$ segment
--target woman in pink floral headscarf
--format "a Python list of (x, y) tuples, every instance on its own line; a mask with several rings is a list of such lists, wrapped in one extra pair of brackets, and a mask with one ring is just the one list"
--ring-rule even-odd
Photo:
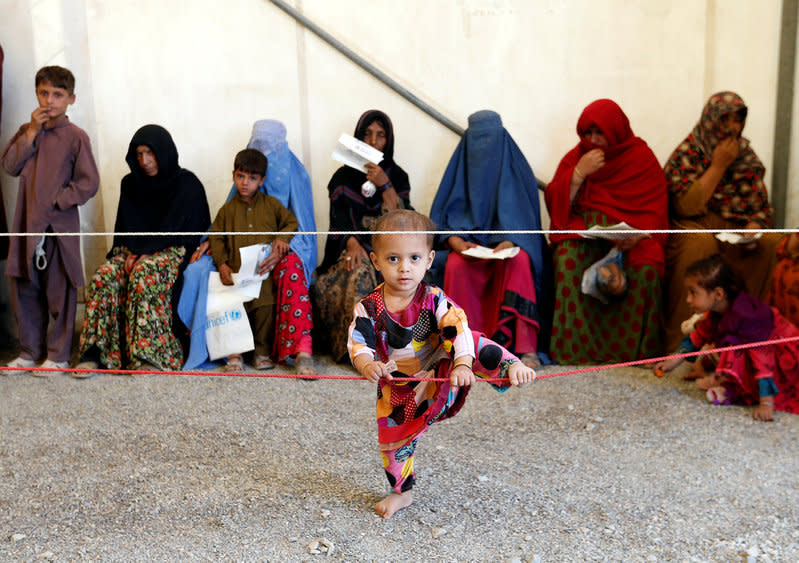
[[(667, 179), (672, 229), (706, 230), (741, 229), (766, 229), (772, 227), (772, 213), (764, 181), (765, 167), (751, 147), (750, 141), (741, 136), (749, 109), (735, 92), (723, 91), (709, 97), (699, 121), (688, 136), (680, 143), (666, 163), (664, 170)], [(664, 309), (665, 349), (676, 349), (683, 337), (680, 326), (691, 314), (686, 302), (683, 280), (685, 269), (693, 262), (719, 253), (745, 281), (747, 292), (762, 299), (766, 298), (775, 261), (775, 249), (779, 235), (766, 233), (761, 238), (744, 240), (743, 244), (732, 244), (720, 241), (712, 233), (670, 234), (666, 250), (666, 287)]]

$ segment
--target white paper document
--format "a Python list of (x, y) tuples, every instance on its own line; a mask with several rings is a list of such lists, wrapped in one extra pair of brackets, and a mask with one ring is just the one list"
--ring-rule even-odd
[[(271, 252), (272, 245), (270, 244), (258, 244), (240, 248), (241, 262), (241, 266), (239, 270), (236, 285), (241, 286), (263, 281), (269, 277), (269, 273), (261, 275), (258, 272), (260, 264), (268, 257)], [(260, 283), (258, 285), (260, 289)]]
[[(260, 283), (252, 283), (241, 286), (236, 283), (231, 286), (222, 284), (219, 273), (214, 271), (209, 273), (208, 294), (206, 308), (209, 313), (220, 311), (227, 308), (232, 307), (239, 303), (250, 301), (258, 297), (260, 293)], [(238, 274), (231, 274), (235, 283), (237, 280)]]
[[(603, 226), (595, 225), (580, 235), (585, 238), (593, 238), (611, 240), (623, 240), (635, 236), (644, 235), (648, 237), (648, 234), (635, 228), (625, 222), (621, 222), (613, 225)], [(626, 232), (607, 232), (609, 231), (628, 231)]]
[(732, 244), (746, 244), (751, 243), (761, 238), (763, 232), (758, 232), (751, 235), (747, 235), (738, 233), (722, 232), (715, 235), (718, 240)]
[(366, 143), (346, 134), (342, 134), (332, 154), (332, 158), (338, 162), (356, 169), (362, 172), (366, 172), (365, 164), (369, 163), (378, 164), (383, 160), (383, 153), (372, 147)]
[(500, 259), (502, 260), (515, 257), (520, 252), (520, 247), (517, 246), (506, 248), (496, 252), (490, 248), (478, 245), (467, 249), (462, 252), (463, 255), (483, 259)]

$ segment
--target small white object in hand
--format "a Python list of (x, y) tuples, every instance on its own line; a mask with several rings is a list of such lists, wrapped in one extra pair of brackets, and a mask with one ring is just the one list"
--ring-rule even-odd
[(368, 198), (373, 196), (376, 192), (376, 185), (368, 180), (362, 184), (361, 190), (363, 195)]

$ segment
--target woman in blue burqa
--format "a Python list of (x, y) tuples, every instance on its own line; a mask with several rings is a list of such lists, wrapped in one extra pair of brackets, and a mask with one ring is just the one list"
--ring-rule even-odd
[[(468, 128), (449, 162), (431, 209), (431, 217), (439, 230), (455, 232), (437, 236), (440, 250), (436, 257), (439, 270), (445, 262), (444, 290), (467, 314), (470, 326), (511, 350), (526, 364), (532, 367), (539, 366), (539, 337), (548, 334), (546, 316), (540, 313), (537, 300), (551, 284), (551, 267), (543, 234), (495, 233), (474, 233), (470, 231), (512, 231), (541, 229), (540, 209), (537, 182), (529, 164), (495, 112), (484, 110), (470, 115)], [(506, 259), (482, 259), (468, 256), (478, 245), (496, 252), (518, 247), (518, 253)]]
[[(312, 316), (308, 287), (317, 259), (316, 234), (294, 236), (290, 243), (290, 252), (279, 262), (274, 271), (277, 299), (275, 319), (275, 342), (272, 348), (274, 359), (281, 363), (293, 362), (297, 373), (311, 376), (315, 371), (312, 358)], [(298, 221), (300, 232), (314, 232), (316, 228), (313, 211), (313, 201), (309, 176), (303, 165), (288, 147), (285, 127), (281, 122), (273, 120), (260, 120), (255, 123), (247, 148), (257, 149), (266, 155), (268, 162), (267, 173), (261, 191), (277, 199), (294, 214)], [(214, 267), (205, 240), (198, 249), (184, 275), (184, 285), (177, 311), (185, 324), (191, 328), (191, 346), (184, 370), (194, 369), (204, 364), (208, 359), (205, 333), (208, 274)], [(231, 199), (237, 191), (234, 184), (227, 199)]]

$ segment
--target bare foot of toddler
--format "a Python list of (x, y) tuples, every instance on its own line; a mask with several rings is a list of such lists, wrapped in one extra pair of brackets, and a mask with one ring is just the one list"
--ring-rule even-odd
[(512, 386), (522, 386), (535, 380), (536, 376), (535, 370), (520, 361), (512, 363), (508, 369), (508, 377)]
[(693, 363), (690, 372), (689, 372), (683, 376), (683, 380), (698, 380), (708, 375), (704, 368), (701, 361), (697, 361)]
[(374, 507), (377, 513), (385, 519), (391, 518), (395, 512), (411, 505), (413, 501), (412, 491), (407, 491), (403, 493), (391, 493), (390, 495), (379, 502)]

